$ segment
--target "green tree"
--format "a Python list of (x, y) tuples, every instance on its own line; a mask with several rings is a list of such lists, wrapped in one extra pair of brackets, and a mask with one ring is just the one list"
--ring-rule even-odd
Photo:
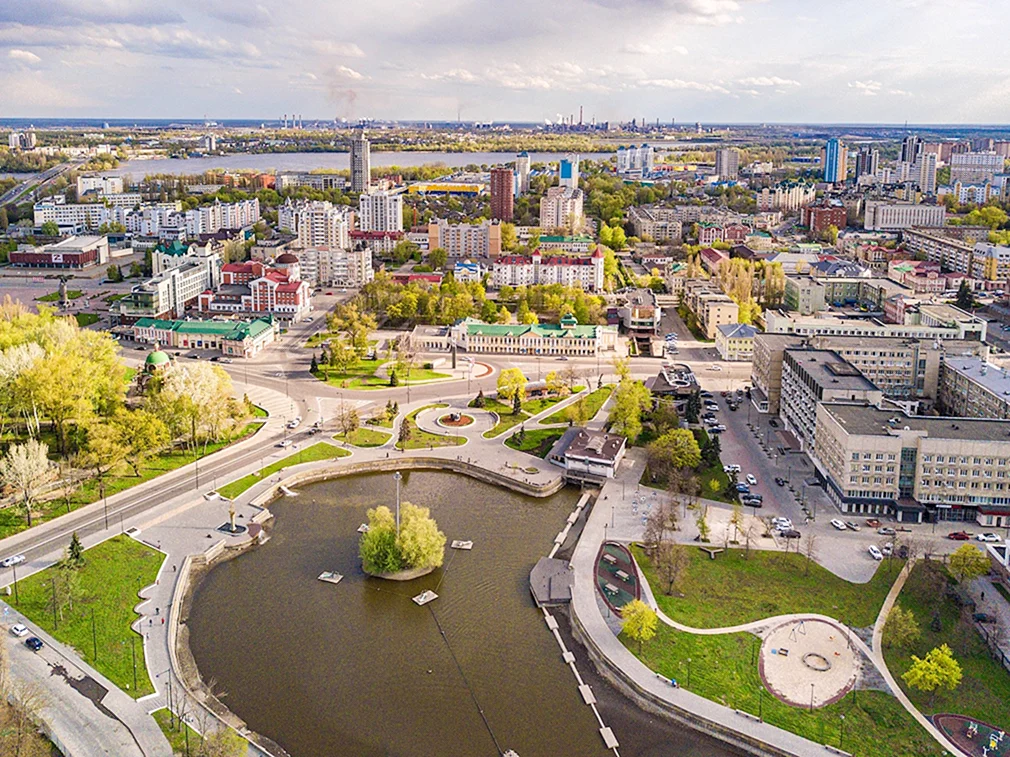
[(53, 221), (46, 221), (41, 225), (40, 230), (43, 236), (59, 236), (59, 226)]
[(109, 282), (121, 282), (123, 279), (122, 273), (118, 265), (109, 265), (106, 272), (106, 277)]
[(130, 411), (120, 407), (111, 420), (117, 435), (119, 443), (125, 451), (124, 458), (136, 476), (140, 476), (140, 467), (151, 457), (167, 445), (170, 440), (170, 433), (165, 423), (154, 413), (141, 409)]
[(710, 527), (707, 521), (707, 505), (701, 505), (698, 510), (698, 514), (696, 518), (696, 523), (699, 533), (699, 537), (702, 542), (709, 542)]
[(968, 582), (989, 573), (990, 567), (990, 562), (987, 556), (972, 544), (963, 544), (949, 557), (949, 572), (961, 583)]
[(921, 637), (921, 629), (912, 611), (903, 609), (900, 605), (895, 604), (887, 616), (884, 631), (884, 643), (888, 646), (909, 647)]
[(500, 225), (501, 243), (502, 249), (508, 251), (514, 251), (517, 247), (517, 241), (515, 225), (507, 222)]
[(401, 422), (399, 430), (399, 445), (401, 449), (406, 449), (406, 445), (412, 437), (412, 423), (405, 417)]
[(517, 368), (509, 368), (502, 371), (499, 375), (497, 382), (497, 394), (499, 401), (506, 402), (512, 402), (514, 397), (518, 395), (521, 403), (525, 399), (527, 380), (521, 369)]
[(958, 308), (969, 311), (974, 307), (974, 295), (966, 279), (962, 279), (961, 283), (958, 290), (955, 303)]
[(699, 391), (693, 391), (688, 397), (685, 407), (685, 420), (690, 424), (697, 424), (699, 420), (701, 408), (701, 400)]
[(85, 563), (84, 550), (76, 531), (72, 533), (72, 538), (67, 551), (66, 562), (76, 568), (82, 567)]
[(959, 684), (963, 675), (962, 668), (953, 655), (949, 646), (945, 643), (938, 647), (933, 649), (922, 659), (912, 654), (912, 665), (901, 677), (909, 686), (931, 694), (930, 701), (931, 705), (937, 688), (943, 688), (953, 691)]
[(686, 429), (675, 429), (667, 432), (648, 445), (647, 450), (650, 470), (665, 479), (674, 469), (696, 468), (701, 460), (701, 453), (696, 439), (691, 431)]
[(360, 538), (359, 552), (365, 571), (372, 573), (392, 573), (403, 569), (402, 556), (396, 544), (395, 518), (391, 510), (386, 505), (367, 510), (369, 530)]
[(476, 396), (472, 405), (476, 408), (484, 408), (486, 405), (486, 400), (483, 393), (483, 389), (480, 389), (477, 396)]
[(445, 534), (440, 531), (428, 508), (414, 505), (404, 501), (401, 505), (401, 527), (398, 543), (405, 565), (416, 568), (440, 567), (444, 561)]
[(610, 416), (611, 425), (613, 430), (633, 441), (639, 436), (642, 430), (641, 418), (643, 413), (651, 404), (651, 394), (644, 384), (629, 378), (624, 378), (619, 384), (615, 393), (614, 403)]
[(448, 258), (448, 252), (443, 248), (439, 247), (430, 251), (427, 258), (430, 265), (437, 271), (443, 269), (447, 262)]
[(643, 643), (650, 640), (655, 636), (658, 624), (658, 616), (645, 602), (635, 599), (625, 605), (621, 608), (621, 614), (624, 622), (622, 631), (630, 639), (639, 643), (639, 654), (641, 654)]
[(611, 246), (616, 250), (623, 249), (626, 245), (627, 239), (623, 228), (619, 226), (614, 226), (611, 231)]

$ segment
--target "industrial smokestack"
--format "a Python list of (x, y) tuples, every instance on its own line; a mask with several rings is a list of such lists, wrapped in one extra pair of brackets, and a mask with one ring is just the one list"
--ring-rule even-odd
[(583, 124), (583, 107), (584, 106), (580, 105), (580, 109), (579, 124), (581, 127)]

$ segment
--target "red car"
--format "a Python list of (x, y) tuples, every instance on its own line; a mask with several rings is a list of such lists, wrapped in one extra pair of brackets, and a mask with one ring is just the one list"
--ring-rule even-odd
[(967, 532), (963, 531), (957, 532), (952, 532), (948, 534), (947, 538), (951, 540), (967, 541), (971, 538), (971, 534)]

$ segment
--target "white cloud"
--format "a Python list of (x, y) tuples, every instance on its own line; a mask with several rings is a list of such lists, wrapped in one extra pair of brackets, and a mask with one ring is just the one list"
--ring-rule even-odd
[(773, 87), (800, 86), (800, 82), (790, 79), (786, 79), (775, 76), (760, 76), (758, 77), (749, 77), (738, 80), (741, 85), (752, 87)]
[(674, 90), (691, 90), (705, 92), (711, 92), (723, 94), (729, 94), (728, 90), (720, 85), (701, 82), (678, 79), (660, 78), (654, 79), (645, 79), (638, 82), (639, 86), (646, 87), (653, 87)]
[(327, 39), (325, 40), (314, 40), (310, 46), (316, 52), (324, 55), (328, 55), (359, 58), (365, 55), (363, 51), (358, 45), (353, 43), (337, 42)]
[(645, 43), (627, 43), (618, 48), (618, 52), (633, 55), (656, 55), (658, 51), (650, 45)]
[(848, 87), (854, 89), (861, 94), (868, 96), (875, 96), (880, 93), (882, 86), (883, 86), (881, 82), (873, 80), (864, 81), (856, 80), (848, 82)]
[(365, 78), (362, 74), (355, 70), (343, 65), (340, 65), (333, 69), (333, 73), (337, 76), (341, 78), (353, 80), (360, 80)]
[(11, 49), (8, 53), (8, 58), (29, 64), (35, 64), (41, 62), (41, 58), (37, 55), (29, 51), (18, 49)]

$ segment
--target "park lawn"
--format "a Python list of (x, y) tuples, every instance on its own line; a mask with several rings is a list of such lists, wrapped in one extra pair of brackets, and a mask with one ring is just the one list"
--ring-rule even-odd
[(97, 323), (100, 319), (99, 315), (91, 313), (77, 313), (75, 316), (78, 325), (83, 328)]
[[(761, 682), (755, 655), (761, 642), (755, 635), (744, 633), (704, 636), (678, 631), (660, 622), (655, 637), (641, 646), (621, 633), (620, 640), (648, 667), (668, 679), (674, 678), (683, 687), (710, 700), (762, 717), (769, 723), (817, 742), (838, 746), (841, 740), (843, 750), (859, 757), (876, 757), (882, 753), (882, 745), (886, 745), (886, 753), (895, 757), (925, 757), (945, 753), (902, 707), (896, 698), (883, 692), (869, 690), (859, 691), (834, 704), (811, 711), (786, 705), (770, 695)], [(843, 733), (841, 715), (845, 716)]]
[(564, 430), (556, 429), (538, 429), (530, 431), (526, 431), (523, 440), (519, 441), (517, 433), (510, 436), (505, 443), (509, 448), (528, 453), (544, 459), (552, 447), (564, 434)]
[[(699, 472), (699, 482), (701, 486), (701, 497), (729, 503), (737, 502), (736, 496), (727, 495), (726, 490), (730, 481), (729, 477), (723, 469), (723, 464), (720, 457), (714, 465)], [(708, 431), (703, 429), (692, 430), (700, 449), (709, 441)]]
[[(129, 626), (138, 618), (133, 608), (140, 602), (138, 590), (154, 583), (163, 560), (163, 554), (126, 536), (117, 536), (85, 551), (86, 564), (79, 570), (79, 595), (71, 608), (67, 607), (54, 624), (50, 578), (56, 568), (52, 567), (19, 581), (17, 609), (56, 639), (71, 646), (89, 663), (119, 687), (135, 698), (153, 693), (154, 689), (147, 674), (142, 641)], [(135, 645), (137, 686), (133, 686), (133, 650)], [(97, 642), (97, 661), (94, 653), (93, 628)]]
[(677, 586), (683, 597), (667, 596), (649, 560), (639, 546), (633, 546), (635, 557), (652, 587), (658, 604), (669, 617), (688, 626), (699, 628), (715, 628), (736, 625), (788, 613), (818, 613), (833, 617), (855, 629), (873, 626), (881, 606), (903, 563), (896, 559), (883, 562), (867, 584), (857, 584), (844, 581), (813, 561), (807, 567), (807, 558), (802, 555), (752, 549), (748, 557), (744, 549), (728, 549), (714, 560), (699, 549), (688, 548), (691, 560), (686, 576)]
[(389, 418), (384, 415), (378, 417), (369, 419), (366, 422), (367, 425), (391, 429), (393, 428), (393, 420), (387, 419)]
[[(255, 421), (248, 424), (229, 440), (201, 446), (196, 456), (188, 450), (175, 449), (150, 458), (140, 466), (140, 475), (136, 476), (126, 463), (120, 463), (105, 480), (105, 493), (108, 497), (194, 462), (248, 436), (261, 427), (261, 421)], [(76, 490), (67, 497), (61, 497), (36, 504), (32, 516), (33, 526), (101, 500), (101, 490), (96, 479), (88, 479)], [(0, 539), (27, 530), (27, 523), (20, 508), (13, 507), (0, 509)]]
[(111, 304), (120, 300), (127, 296), (125, 293), (123, 294), (111, 294), (103, 298), (103, 301), (109, 304)]
[(431, 369), (419, 368), (414, 368), (409, 372), (409, 376), (404, 376), (400, 378), (401, 384), (406, 383), (412, 384), (422, 382), (435, 381), (443, 379), (452, 378), (451, 374), (439, 372)]
[[(991, 657), (983, 639), (970, 622), (965, 621), (956, 602), (945, 594), (945, 584), (955, 582), (943, 567), (936, 564), (943, 577), (932, 583), (929, 578), (930, 566), (920, 561), (913, 568), (898, 598), (897, 604), (913, 613), (921, 629), (921, 638), (907, 650), (888, 645), (888, 634), (884, 635), (884, 658), (894, 678), (916, 706), (925, 714), (955, 713), (987, 722), (1003, 730), (1010, 731), (1010, 673)], [(954, 691), (939, 689), (934, 696), (908, 686), (901, 677), (911, 665), (911, 654), (922, 658), (932, 649), (944, 643), (948, 644), (963, 670), (962, 682)], [(934, 611), (940, 611), (941, 629), (938, 633), (931, 626)]]
[(534, 399), (528, 400), (522, 404), (522, 409), (533, 417), (555, 405), (570, 395), (563, 397), (541, 397)]
[(318, 442), (265, 467), (259, 471), (247, 475), (221, 487), (217, 490), (220, 495), (228, 499), (234, 499), (260, 481), (281, 470), (301, 463), (318, 461), (349, 456), (352, 453), (326, 442)]
[(253, 417), (258, 418), (265, 418), (269, 416), (268, 412), (264, 408), (255, 405), (251, 405), (251, 410)]
[(450, 446), (457, 446), (466, 442), (466, 437), (436, 434), (422, 430), (417, 426), (416, 417), (418, 413), (428, 409), (449, 407), (444, 403), (437, 403), (421, 407), (407, 415), (402, 422), (410, 427), (410, 438), (404, 446), (398, 441), (395, 446), (396, 449), (419, 449)]
[[(57, 302), (59, 299), (59, 292), (57, 291), (36, 298), (36, 301), (43, 302)], [(71, 300), (79, 298), (85, 293), (80, 290), (75, 290), (67, 289), (67, 298)]]
[(178, 717), (173, 718), (167, 707), (152, 712), (153, 717), (170, 743), (174, 755), (187, 755), (187, 731), (189, 748), (195, 753), (204, 740), (199, 733), (180, 721)]
[[(587, 395), (584, 399), (586, 404), (587, 413), (587, 417), (591, 419), (597, 414), (609, 397), (613, 390), (612, 386), (607, 385), (595, 390)], [(568, 423), (567, 408), (555, 413), (540, 421), (541, 424)]]
[(334, 436), (335, 440), (348, 443), (355, 446), (364, 448), (381, 446), (391, 438), (389, 434), (364, 427), (360, 427), (348, 435), (341, 433)]

